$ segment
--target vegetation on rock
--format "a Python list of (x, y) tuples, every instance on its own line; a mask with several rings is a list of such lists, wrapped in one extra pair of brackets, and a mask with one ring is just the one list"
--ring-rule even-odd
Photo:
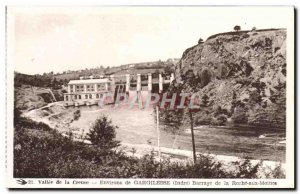
[[(197, 93), (204, 102), (205, 105), (199, 113), (195, 113), (195, 116), (205, 118), (205, 124), (210, 120), (212, 121), (208, 124), (236, 125), (243, 124), (243, 125), (280, 128), (284, 128), (285, 124), (286, 68), (286, 30), (282, 29), (269, 29), (265, 30), (245, 31), (223, 33), (211, 36), (202, 44), (195, 45), (185, 51), (176, 68), (176, 82), (173, 87), (177, 87), (180, 85), (182, 92), (190, 92)], [(230, 114), (216, 114), (219, 106)], [(209, 97), (209, 103), (207, 103), (205, 95)], [(194, 120), (202, 123), (200, 118)], [(272, 114), (272, 112), (277, 112), (277, 114)]]

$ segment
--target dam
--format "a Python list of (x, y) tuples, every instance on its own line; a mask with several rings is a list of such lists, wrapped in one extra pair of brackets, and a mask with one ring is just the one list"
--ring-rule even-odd
[[(95, 78), (92, 76), (86, 78), (82, 77), (78, 80), (70, 80), (68, 84), (68, 89), (67, 93), (64, 93), (64, 106), (69, 106), (96, 105), (101, 100), (105, 102), (105, 104), (110, 104), (115, 103), (116, 97), (120, 94), (124, 96), (128, 99), (133, 98), (133, 95), (137, 95), (138, 103), (141, 103), (147, 94), (152, 92), (157, 93), (161, 93), (167, 89), (174, 79), (174, 74), (168, 75), (159, 74), (153, 75), (150, 73), (146, 74), (136, 74), (134, 75), (130, 74), (120, 75), (100, 76), (99, 78)], [(108, 95), (111, 98), (107, 98)]]

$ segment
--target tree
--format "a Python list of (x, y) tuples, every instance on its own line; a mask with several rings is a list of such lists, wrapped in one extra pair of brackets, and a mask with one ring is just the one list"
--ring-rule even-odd
[(174, 73), (174, 71), (171, 66), (167, 65), (169, 66), (166, 66), (164, 69), (164, 73), (167, 75), (171, 75), (169, 74)]
[(202, 38), (201, 37), (198, 41), (198, 44), (202, 44), (204, 42)]
[(246, 112), (244, 108), (237, 106), (239, 107), (236, 107), (234, 112), (231, 118), (232, 118), (233, 123), (238, 124), (243, 124), (247, 123), (248, 120)]
[(241, 27), (238, 25), (237, 24), (234, 28), (235, 31), (237, 32), (241, 30)]
[(208, 102), (209, 98), (205, 93), (204, 96), (202, 98), (202, 102), (203, 106), (207, 106), (209, 101)]
[(109, 119), (105, 116), (100, 116), (102, 117), (98, 118), (92, 126), (89, 132), (88, 134), (87, 132), (87, 139), (94, 145), (98, 147), (104, 151), (109, 151), (113, 148), (118, 147), (120, 144), (120, 142), (116, 140), (115, 139), (116, 136), (115, 129), (119, 128), (118, 127), (113, 125), (112, 124), (111, 120), (107, 120)]

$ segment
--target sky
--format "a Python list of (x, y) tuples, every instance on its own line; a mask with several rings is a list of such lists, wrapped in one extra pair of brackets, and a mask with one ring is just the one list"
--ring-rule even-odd
[(211, 35), (218, 33), (232, 31), (235, 25), (240, 25), (242, 30), (251, 30), (254, 25), (257, 29), (270, 28), (287, 28), (287, 22), (291, 17), (292, 7), (286, 7), (162, 7), (39, 7), (8, 7), (8, 23), (7, 27), (8, 43), (13, 45), (11, 55), (15, 71), (28, 74), (40, 74), (51, 71), (55, 73), (70, 70), (77, 70), (102, 66), (116, 66), (131, 63), (164, 60), (171, 58), (180, 58), (186, 49), (196, 44), (199, 38), (205, 39)]

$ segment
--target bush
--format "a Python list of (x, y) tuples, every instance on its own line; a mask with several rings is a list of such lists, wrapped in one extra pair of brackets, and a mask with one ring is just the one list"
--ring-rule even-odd
[[(35, 125), (31, 123), (32, 129), (24, 129), (22, 125), (18, 125), (18, 129), (14, 131), (14, 178), (258, 178), (257, 173), (261, 164), (254, 165), (248, 160), (234, 162), (232, 170), (230, 170), (220, 162), (216, 161), (214, 157), (207, 155), (197, 155), (197, 163), (188, 162), (184, 163), (176, 162), (170, 162), (170, 159), (158, 161), (154, 152), (152, 152), (140, 158), (135, 157), (134, 153), (129, 156), (122, 151), (101, 152), (99, 147), (85, 144), (81, 142), (73, 142), (70, 138), (64, 137), (52, 129), (43, 128), (39, 130), (35, 130)], [(280, 166), (270, 172), (270, 177), (281, 178), (285, 176)], [(107, 119), (99, 119), (98, 122), (103, 121), (108, 124)], [(21, 120), (25, 124), (29, 120)]]
[(227, 121), (227, 117), (224, 115), (218, 115), (216, 119), (212, 120), (211, 124), (214, 125), (221, 126), (225, 125)]
[(231, 118), (232, 118), (233, 123), (238, 124), (243, 124), (247, 123), (248, 119), (246, 113), (242, 108), (236, 107), (234, 112)]
[(212, 119), (210, 115), (206, 113), (205, 113), (195, 116), (194, 121), (195, 119), (195, 125), (210, 125), (212, 121)]
[(92, 126), (89, 132), (88, 134), (87, 132), (87, 139), (94, 145), (100, 148), (104, 151), (106, 150), (107, 151), (111, 150), (111, 149), (119, 146), (119, 141), (115, 140), (116, 135), (115, 130), (115, 129), (119, 128), (117, 126), (113, 126), (111, 120), (107, 120), (109, 119), (105, 116), (100, 116), (102, 117), (98, 118)]
[(79, 109), (75, 111), (74, 114), (74, 120), (78, 120), (80, 118), (81, 114), (80, 110)]
[(212, 77), (210, 72), (208, 71), (210, 70), (204, 69), (201, 73), (200, 79), (201, 83), (201, 87), (203, 87), (207, 85), (211, 80), (211, 76)]
[(233, 162), (234, 165), (236, 169), (230, 173), (233, 173), (229, 175), (229, 177), (232, 176), (231, 178), (244, 178), (251, 179), (258, 178), (258, 174), (257, 176), (258, 171), (261, 166), (261, 163), (255, 164), (257, 165), (252, 165), (250, 160), (249, 159), (245, 159), (245, 160)]

